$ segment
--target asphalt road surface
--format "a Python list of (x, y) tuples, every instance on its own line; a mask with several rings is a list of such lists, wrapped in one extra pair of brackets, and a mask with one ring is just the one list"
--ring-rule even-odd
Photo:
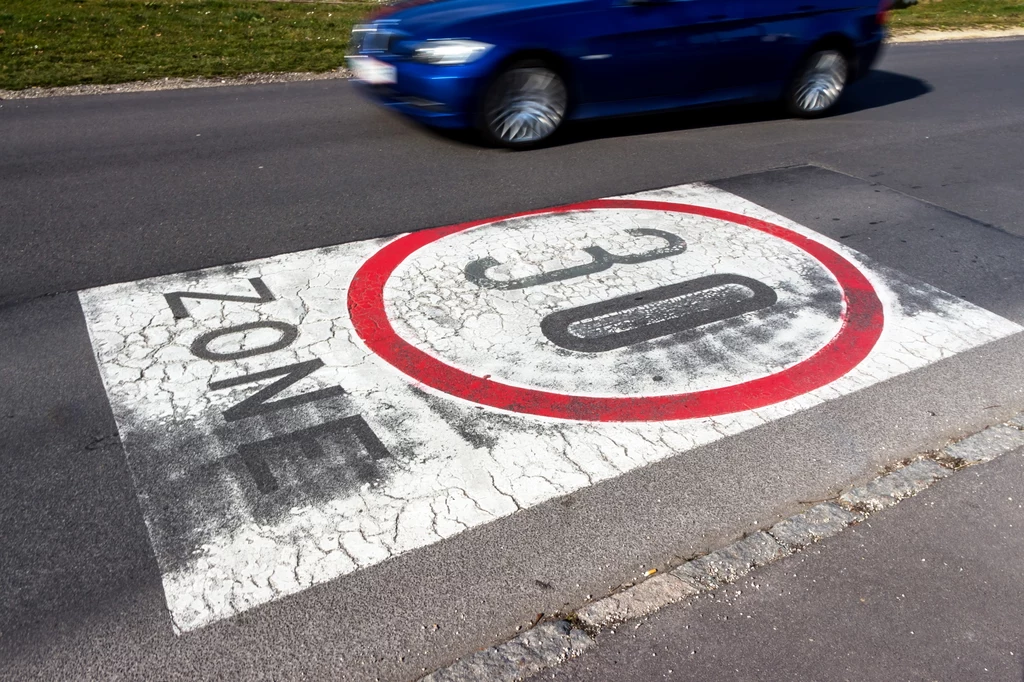
[[(811, 122), (780, 119), (761, 107), (578, 125), (561, 146), (529, 153), (506, 153), (423, 131), (364, 102), (346, 82), (330, 81), (217, 89), (2, 102), (0, 117), (0, 212), (4, 245), (0, 277), (0, 435), (4, 482), (0, 513), (0, 677), (7, 679), (299, 678), (410, 679), (508, 637), (543, 614), (569, 611), (654, 568), (723, 544), (875, 474), (881, 467), (1024, 410), (1024, 338), (1012, 334), (825, 402), (536, 504), (411, 551), (219, 621), (175, 634), (160, 573), (171, 564), (152, 548), (163, 532), (139, 468), (133, 482), (122, 443), (126, 404), (106, 392), (96, 360), (103, 361), (100, 314), (84, 314), (78, 290), (657, 188), (704, 182), (864, 254), (882, 270), (898, 271), (1018, 325), (1024, 322), (1024, 90), (1011, 86), (1024, 71), (1024, 40), (894, 46), (873, 74), (853, 88), (837, 116)], [(134, 299), (103, 294), (110, 314), (131, 313)]]

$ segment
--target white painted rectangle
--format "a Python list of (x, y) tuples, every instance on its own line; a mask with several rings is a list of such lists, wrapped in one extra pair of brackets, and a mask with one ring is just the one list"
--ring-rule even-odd
[[(1021, 330), (1012, 322), (871, 262), (858, 253), (736, 196), (705, 185), (688, 185), (560, 211), (549, 211), (457, 229), (371, 240), (93, 289), (80, 294), (98, 363), (134, 477), (176, 628), (186, 631), (385, 560), (537, 504), (838, 397)], [(848, 358), (835, 342), (855, 332), (872, 341), (857, 362), (816, 386), (800, 370), (826, 354)], [(867, 282), (873, 293), (843, 292), (838, 275), (808, 253), (832, 254), (853, 282)], [(876, 301), (885, 323), (874, 329), (849, 311), (870, 309)], [(379, 291), (384, 310), (351, 312), (370, 302)], [(438, 367), (451, 367), (450, 382), (430, 373)], [(381, 318), (391, 323), (394, 340), (380, 329)], [(779, 392), (801, 386), (798, 395), (780, 399)], [(387, 279), (376, 278), (382, 263), (393, 271)], [(361, 292), (355, 309), (348, 299), (353, 290)]]

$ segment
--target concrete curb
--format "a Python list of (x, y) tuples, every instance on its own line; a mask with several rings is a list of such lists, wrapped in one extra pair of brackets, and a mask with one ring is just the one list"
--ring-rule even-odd
[(932, 30), (914, 31), (892, 35), (889, 39), (888, 43), (897, 44), (973, 40), (986, 40), (1011, 38), (1024, 36), (1024, 27), (1003, 29), (966, 29)]
[(588, 604), (566, 618), (544, 622), (506, 642), (458, 660), (451, 665), (421, 678), (422, 682), (510, 682), (525, 679), (545, 669), (554, 667), (599, 644), (595, 636), (604, 628), (649, 615), (669, 605), (734, 582), (754, 570), (784, 558), (864, 520), (869, 515), (892, 506), (903, 499), (911, 497), (968, 466), (984, 463), (1024, 447), (1024, 412), (1005, 423), (994, 426), (950, 444), (936, 452), (924, 454), (867, 483), (847, 491), (834, 500), (819, 503), (764, 530), (754, 532), (736, 542)]
[(556, 665), (575, 656), (596, 644), (595, 640), (581, 629), (564, 620), (541, 623), (512, 640), (461, 659), (450, 667), (438, 671), (423, 678), (425, 682), (460, 682), (502, 680), (519, 680)]
[(225, 87), (344, 79), (351, 78), (351, 73), (345, 68), (341, 67), (332, 71), (322, 72), (253, 73), (230, 77), (205, 77), (183, 78), (171, 77), (159, 79), (112, 84), (94, 85), (90, 84), (56, 87), (36, 87), (19, 90), (8, 90), (0, 89), (0, 101), (67, 96), (100, 95), (218, 87)]

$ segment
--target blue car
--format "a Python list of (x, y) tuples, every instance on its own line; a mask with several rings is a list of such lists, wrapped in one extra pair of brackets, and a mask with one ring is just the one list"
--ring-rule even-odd
[(797, 117), (818, 117), (833, 109), (848, 84), (872, 67), (884, 39), (889, 0), (767, 0), (406, 0), (386, 7), (353, 30), (353, 53), (348, 61), (357, 81), (379, 101), (429, 126), (451, 128), (477, 127), (494, 142), (512, 148), (534, 147), (550, 139), (566, 121), (642, 113), (722, 103), (779, 100)]

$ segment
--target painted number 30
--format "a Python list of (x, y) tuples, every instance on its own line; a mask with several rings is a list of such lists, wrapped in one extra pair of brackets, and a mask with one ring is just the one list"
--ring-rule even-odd
[[(591, 353), (609, 351), (675, 334), (766, 308), (778, 302), (777, 294), (771, 287), (747, 277), (731, 274), (715, 274), (549, 314), (541, 321), (541, 331), (552, 343), (567, 350)], [(590, 263), (511, 280), (494, 280), (486, 272), (501, 263), (489, 257), (473, 261), (465, 267), (464, 274), (469, 281), (484, 288), (508, 290), (520, 289), (572, 279), (604, 271), (616, 264), (634, 265), (685, 253), (687, 244), (680, 236), (661, 230), (640, 228), (625, 230), (631, 235), (657, 237), (665, 241), (667, 245), (641, 254), (615, 255), (596, 245), (581, 249), (593, 259)]]

